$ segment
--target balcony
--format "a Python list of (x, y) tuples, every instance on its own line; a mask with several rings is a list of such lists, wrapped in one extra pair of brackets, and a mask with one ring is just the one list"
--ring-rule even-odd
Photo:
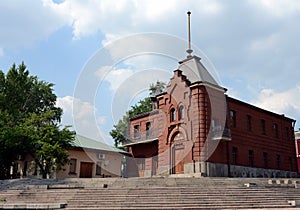
[(127, 135), (126, 140), (126, 142), (122, 145), (126, 145), (140, 143), (145, 143), (157, 140), (159, 135), (158, 129), (151, 129), (143, 132), (135, 132), (132, 134)]
[(220, 126), (217, 126), (212, 128), (210, 133), (211, 133), (212, 140), (220, 140), (231, 141), (231, 132), (229, 128), (224, 127)]

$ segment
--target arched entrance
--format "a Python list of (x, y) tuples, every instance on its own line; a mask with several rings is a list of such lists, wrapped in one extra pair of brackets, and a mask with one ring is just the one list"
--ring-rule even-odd
[(184, 142), (185, 142), (184, 136), (181, 132), (177, 132), (172, 136), (171, 143), (171, 174), (180, 174), (184, 173), (184, 159), (186, 155)]

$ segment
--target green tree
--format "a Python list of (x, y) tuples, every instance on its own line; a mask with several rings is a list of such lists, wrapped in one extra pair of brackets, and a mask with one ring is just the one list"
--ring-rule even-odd
[(112, 127), (114, 127), (110, 132), (110, 134), (114, 140), (114, 146), (118, 148), (123, 149), (120, 145), (126, 141), (126, 137), (128, 128), (129, 116), (128, 112), (126, 112), (126, 114), (118, 121), (119, 122)]
[(18, 67), (14, 64), (6, 75), (0, 70), (0, 127), (0, 166), (1, 168), (0, 175), (3, 179), (8, 177), (9, 168), (18, 155), (30, 154), (39, 167), (44, 178), (49, 174), (54, 166), (59, 168), (68, 162), (68, 155), (67, 151), (75, 137), (75, 132), (69, 130), (69, 127), (60, 128), (61, 117), (63, 112), (61, 108), (56, 107), (56, 96), (53, 92), (53, 84), (38, 80), (37, 76), (30, 76), (26, 67), (23, 62)]
[(110, 132), (110, 134), (114, 140), (114, 146), (119, 148), (121, 149), (125, 149), (121, 146), (120, 145), (126, 141), (127, 134), (128, 132), (128, 128), (129, 118), (137, 115), (143, 113), (148, 112), (152, 110), (152, 105), (150, 97), (146, 97), (145, 99), (139, 101), (136, 105), (133, 106), (132, 105), (130, 110), (126, 112), (124, 116), (119, 120), (117, 124), (115, 124), (113, 129)]
[(149, 87), (150, 95), (151, 96), (153, 97), (159, 94), (164, 92), (165, 91), (166, 83), (161, 81), (158, 81), (155, 83), (150, 84), (150, 89)]
[[(120, 146), (120, 145), (126, 141), (126, 139), (128, 131), (129, 118), (152, 110), (152, 102), (150, 97), (146, 97), (133, 106), (131, 106), (131, 109), (127, 111), (123, 117), (118, 121), (119, 122), (112, 127), (114, 127), (110, 132), (110, 134), (114, 140), (114, 143), (115, 147), (120, 147), (118, 148), (125, 149)], [(160, 81), (155, 82), (157, 83), (152, 83), (149, 88), (150, 96), (154, 96), (158, 94), (163, 92), (165, 89), (165, 83)]]

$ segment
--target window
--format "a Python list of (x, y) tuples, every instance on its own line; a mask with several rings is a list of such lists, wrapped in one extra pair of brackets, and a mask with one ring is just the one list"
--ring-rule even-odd
[(263, 153), (264, 167), (264, 168), (268, 168), (268, 153), (264, 152)]
[(278, 124), (276, 123), (274, 123), (273, 126), (274, 135), (277, 139), (279, 137), (278, 132)]
[(248, 131), (251, 131), (251, 117), (252, 116), (248, 115), (246, 117), (246, 127)]
[(249, 150), (249, 166), (252, 167), (254, 166), (254, 154), (253, 150)]
[(281, 159), (280, 155), (276, 155), (276, 165), (277, 169), (280, 169)]
[(171, 119), (171, 122), (176, 121), (176, 111), (173, 107), (170, 112), (171, 117), (170, 115)]
[(182, 119), (184, 119), (184, 106), (180, 106), (179, 109), (179, 117), (180, 121)]
[(237, 152), (238, 154), (238, 149), (235, 147), (233, 147), (232, 150), (232, 162), (233, 164), (237, 164), (237, 154), (238, 156)]
[(288, 127), (285, 127), (286, 139), (289, 140), (290, 139), (290, 135), (289, 132), (290, 134), (289, 129)]
[(76, 174), (76, 168), (77, 160), (75, 159), (70, 159), (70, 163), (69, 166), (70, 166), (69, 170), (69, 174)]
[(276, 165), (277, 169), (280, 169), (281, 159), (280, 155), (276, 155)]
[(263, 119), (261, 119), (261, 133), (264, 135), (266, 135), (266, 133), (265, 120)]
[(232, 127), (236, 127), (236, 112), (234, 110), (230, 110), (230, 126)]
[(152, 136), (151, 135), (151, 122), (147, 122), (146, 125), (146, 137)]
[(101, 175), (101, 169), (102, 169), (101, 165), (102, 163), (101, 162), (97, 162), (96, 165), (96, 175)]
[(138, 138), (139, 137), (139, 133), (140, 127), (139, 125), (135, 125), (134, 128), (134, 138)]

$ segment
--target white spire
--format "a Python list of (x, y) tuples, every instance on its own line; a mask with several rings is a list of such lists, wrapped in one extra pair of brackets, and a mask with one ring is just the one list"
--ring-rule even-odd
[(188, 54), (187, 58), (188, 56), (188, 58), (192, 56), (191, 54), (193, 51), (191, 48), (191, 31), (190, 22), (190, 18), (191, 12), (189, 11), (187, 12), (188, 18), (188, 49), (186, 51)]

